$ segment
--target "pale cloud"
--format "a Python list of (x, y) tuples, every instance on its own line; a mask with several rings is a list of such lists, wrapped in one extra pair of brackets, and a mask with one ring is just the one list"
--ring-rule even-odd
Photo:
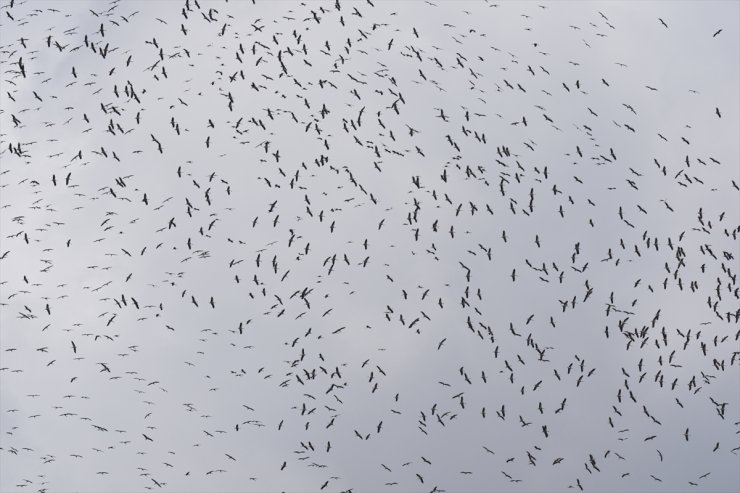
[(564, 491), (581, 486), (588, 491), (737, 491), (737, 426), (740, 416), (737, 319), (720, 320), (737, 309), (738, 159), (740, 155), (738, 2), (552, 2), (380, 2), (307, 2), (43, 1), (3, 2), (1, 23), (0, 248), (0, 348), (0, 491), (97, 491), (222, 491), (319, 491), (407, 491)]

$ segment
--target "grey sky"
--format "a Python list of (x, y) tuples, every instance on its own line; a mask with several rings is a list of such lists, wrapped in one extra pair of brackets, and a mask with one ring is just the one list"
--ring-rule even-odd
[(1, 0), (0, 50), (0, 491), (203, 491), (462, 491), (738, 491), (740, 398), (737, 261), (740, 220), (740, 2), (354, 2), (230, 1), (15, 1)]

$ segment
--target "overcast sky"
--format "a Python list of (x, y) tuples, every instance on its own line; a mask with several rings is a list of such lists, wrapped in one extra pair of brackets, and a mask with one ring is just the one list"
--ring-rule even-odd
[(342, 491), (367, 492), (740, 491), (740, 375), (738, 261), (740, 222), (740, 2), (714, 2), (250, 1), (0, 1), (0, 490), (61, 492)]

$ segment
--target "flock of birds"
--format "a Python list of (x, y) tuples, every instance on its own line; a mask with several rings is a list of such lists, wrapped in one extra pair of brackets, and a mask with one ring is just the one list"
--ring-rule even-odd
[[(237, 2), (233, 1), (93, 2), (4, 0), (1, 9), (0, 213), (0, 488), (4, 491), (603, 491), (738, 491), (740, 287), (737, 282), (739, 219), (738, 154), (726, 142), (736, 126), (738, 103), (712, 98), (712, 87), (693, 87), (688, 80), (649, 76), (610, 40), (619, 36), (620, 23), (590, 4), (573, 13), (558, 4), (420, 1)], [(661, 36), (687, 37), (665, 16), (642, 20), (657, 46)], [(731, 41), (727, 26), (696, 34), (698, 50), (712, 51)], [(660, 106), (670, 92), (671, 112)]]

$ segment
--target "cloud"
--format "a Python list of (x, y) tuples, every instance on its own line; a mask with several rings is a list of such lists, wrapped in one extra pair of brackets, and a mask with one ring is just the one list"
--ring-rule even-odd
[(595, 491), (654, 491), (737, 490), (735, 428), (738, 421), (736, 302), (738, 111), (738, 3), (620, 3), (406, 2), (201, 2), (17, 2), (3, 5), (0, 251), (0, 324), (1, 490), (102, 491), (243, 491), (424, 491), (558, 491), (580, 487)]

